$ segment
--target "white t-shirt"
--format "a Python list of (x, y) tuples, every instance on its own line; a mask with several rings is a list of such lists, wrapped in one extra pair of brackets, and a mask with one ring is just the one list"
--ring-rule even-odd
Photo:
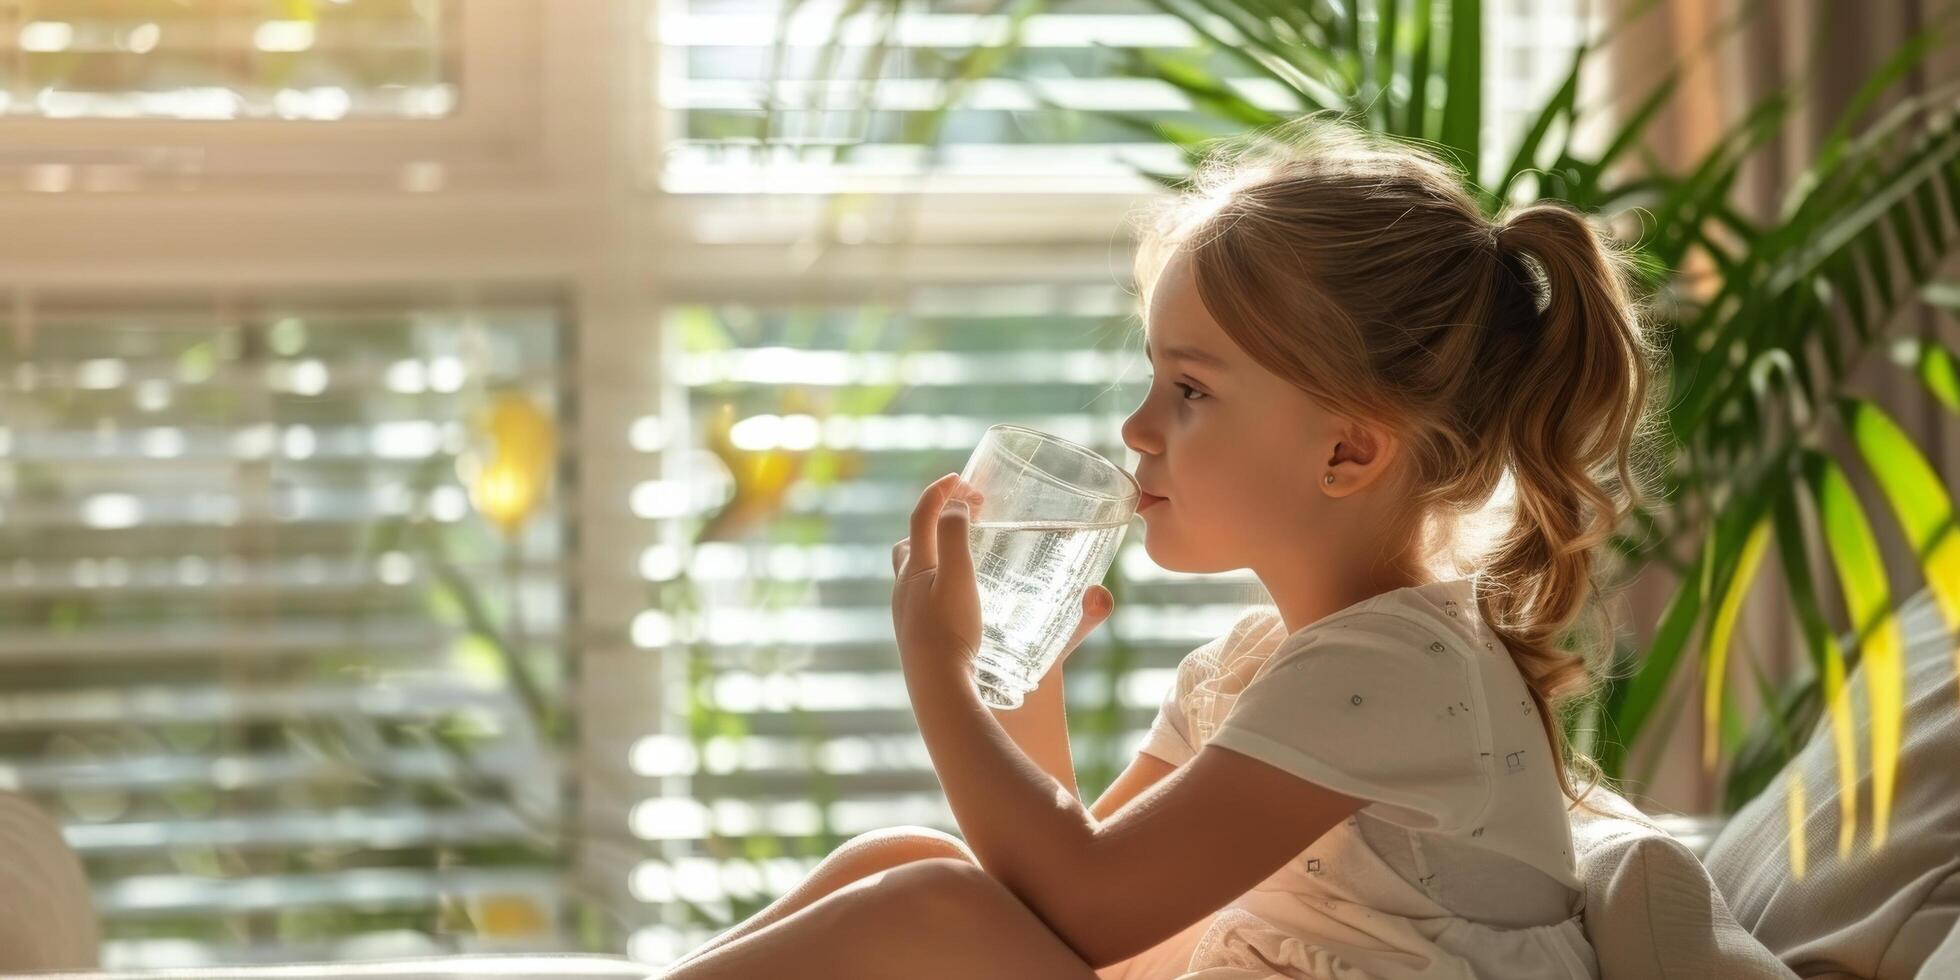
[(1181, 766), (1209, 741), (1369, 803), (1242, 897), (1143, 954), (1098, 972), (1107, 980), (1268, 980), (1272, 978), (1597, 978), (1597, 959), (1581, 928), (1584, 888), (1576, 876), (1567, 810), (1538, 711), (1507, 649), (1481, 622), (1468, 578), (1397, 589), (1332, 613), (1290, 635), (1273, 607), (1253, 607), (1224, 635), (1187, 654), (1140, 751)]

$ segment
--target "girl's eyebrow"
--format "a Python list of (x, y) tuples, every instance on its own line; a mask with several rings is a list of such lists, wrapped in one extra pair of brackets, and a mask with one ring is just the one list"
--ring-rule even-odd
[[(1221, 358), (1216, 355), (1198, 348), (1189, 346), (1173, 346), (1165, 349), (1167, 357), (1210, 366), (1222, 370), (1229, 370), (1229, 365)], [(1155, 363), (1147, 342), (1145, 348), (1146, 360), (1153, 364)]]

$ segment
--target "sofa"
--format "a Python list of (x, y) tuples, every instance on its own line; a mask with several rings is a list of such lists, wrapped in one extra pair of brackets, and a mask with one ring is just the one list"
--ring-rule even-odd
[[(1887, 843), (1875, 852), (1870, 846), (1870, 716), (1863, 666), (1851, 673), (1848, 688), (1860, 760), (1853, 784), (1860, 803), (1860, 834), (1848, 859), (1837, 856), (1840, 784), (1830, 724), (1823, 721), (1764, 791), (1724, 822), (1700, 855), (1616, 792), (1595, 788), (1600, 815), (1574, 811), (1574, 848), (1588, 903), (1583, 921), (1601, 961), (1603, 980), (1672, 980), (1684, 978), (1852, 977), (1880, 980), (1953, 980), (1960, 977), (1960, 714), (1957, 645), (1929, 592), (1922, 590), (1899, 609), (1905, 648), (1906, 702), (1894, 805)], [(1797, 831), (1804, 843), (1805, 871), (1794, 875), (1789, 857), (1792, 832), (1787, 804), (1790, 782), (1801, 779), (1804, 789)]]

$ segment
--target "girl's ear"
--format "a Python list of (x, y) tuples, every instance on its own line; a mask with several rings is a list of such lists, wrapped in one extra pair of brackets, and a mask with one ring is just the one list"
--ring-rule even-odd
[(1399, 447), (1399, 440), (1383, 427), (1357, 421), (1349, 421), (1345, 425), (1327, 466), (1337, 474), (1336, 487), (1352, 492), (1368, 486), (1386, 472)]

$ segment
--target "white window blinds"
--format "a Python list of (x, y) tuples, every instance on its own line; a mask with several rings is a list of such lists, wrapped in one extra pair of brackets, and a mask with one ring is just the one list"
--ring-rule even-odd
[(256, 0), (201, 0), (197, 3), (103, 3), (90, 0), (6, 0), (0, 3), (0, 109), (4, 115), (51, 118), (242, 119), (308, 119), (438, 118), (450, 114), (457, 101), (456, 45), (460, 4), (449, 0), (340, 0), (330, 3), (267, 4)]
[(162, 299), (75, 303), (19, 294), (0, 321), (0, 786), (30, 794), (58, 819), (87, 866), (104, 929), (104, 964), (154, 965), (439, 951), (442, 938), (494, 920), (516, 946), (558, 947), (561, 800), (558, 756), (541, 725), (563, 686), (564, 516), (553, 496), (504, 537), (477, 511), (484, 491), (459, 476), (458, 459), (487, 457), (481, 409), (518, 403), (555, 418), (562, 317), (556, 308)]

